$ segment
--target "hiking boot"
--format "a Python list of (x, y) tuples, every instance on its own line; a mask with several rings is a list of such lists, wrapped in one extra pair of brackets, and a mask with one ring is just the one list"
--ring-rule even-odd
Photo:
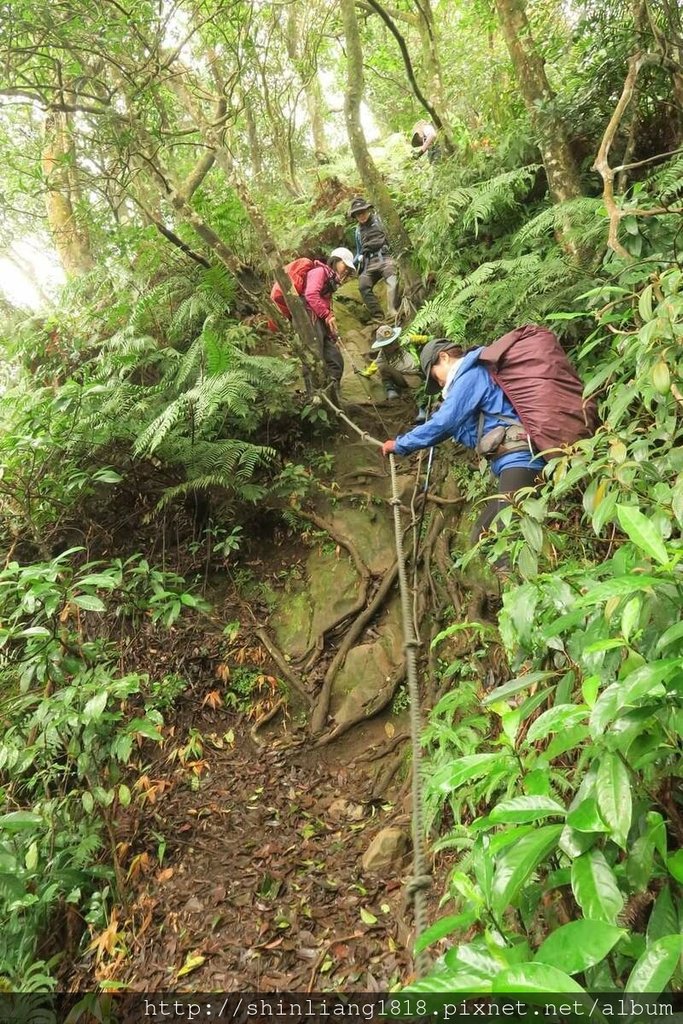
[(399, 393), (395, 389), (391, 388), (386, 388), (386, 398), (390, 401), (399, 399)]

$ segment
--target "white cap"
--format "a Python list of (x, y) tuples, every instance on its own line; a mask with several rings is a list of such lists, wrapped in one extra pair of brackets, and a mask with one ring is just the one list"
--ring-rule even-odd
[(338, 247), (331, 251), (329, 255), (329, 260), (337, 259), (342, 261), (350, 270), (355, 270), (354, 260), (352, 252), (348, 248), (342, 247)]

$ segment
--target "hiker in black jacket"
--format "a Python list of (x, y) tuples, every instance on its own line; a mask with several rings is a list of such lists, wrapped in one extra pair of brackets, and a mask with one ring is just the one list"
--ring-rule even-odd
[(355, 261), (359, 274), (359, 289), (364, 301), (374, 320), (383, 322), (385, 318), (378, 300), (374, 293), (374, 288), (383, 277), (386, 282), (388, 311), (390, 317), (397, 318), (399, 310), (397, 269), (390, 253), (389, 241), (380, 217), (374, 212), (373, 206), (360, 196), (352, 200), (348, 215), (356, 220), (357, 226), (355, 235), (356, 245)]

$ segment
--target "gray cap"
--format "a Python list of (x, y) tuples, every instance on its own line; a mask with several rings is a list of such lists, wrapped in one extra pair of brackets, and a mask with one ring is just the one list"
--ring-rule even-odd
[(427, 380), (426, 389), (427, 394), (437, 394), (441, 389), (438, 383), (431, 376), (431, 371), (434, 364), (437, 360), (440, 353), (456, 347), (456, 343), (447, 339), (433, 339), (425, 344), (420, 354), (420, 361), (423, 372)]

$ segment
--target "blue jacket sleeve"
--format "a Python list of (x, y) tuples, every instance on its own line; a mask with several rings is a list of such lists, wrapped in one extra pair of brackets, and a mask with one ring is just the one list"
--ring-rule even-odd
[(355, 239), (356, 251), (354, 259), (354, 264), (359, 265), (362, 260), (361, 237), (360, 228), (356, 226), (355, 235)]
[(455, 381), (442, 405), (427, 422), (396, 438), (395, 452), (399, 455), (406, 455), (418, 450), (438, 444), (450, 436), (458, 441), (460, 429), (469, 416), (476, 410), (482, 399), (487, 382), (485, 375), (470, 372)]

